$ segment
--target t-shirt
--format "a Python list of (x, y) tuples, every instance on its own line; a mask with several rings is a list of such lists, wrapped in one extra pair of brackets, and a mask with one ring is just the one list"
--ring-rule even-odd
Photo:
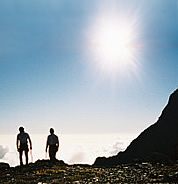
[(17, 140), (18, 141), (20, 141), (20, 145), (25, 144), (27, 144), (27, 139), (30, 139), (29, 135), (28, 134), (28, 133), (23, 132), (19, 134), (18, 133)]
[(58, 137), (54, 134), (52, 134), (48, 136), (47, 143), (49, 145), (54, 145), (58, 144), (59, 140), (58, 142)]

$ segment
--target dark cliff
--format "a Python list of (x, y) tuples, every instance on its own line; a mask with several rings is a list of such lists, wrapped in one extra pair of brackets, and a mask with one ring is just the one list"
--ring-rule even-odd
[(178, 89), (173, 93), (172, 93), (167, 104), (157, 122), (146, 129), (134, 140), (131, 143), (124, 152), (120, 152), (115, 156), (107, 158), (103, 157), (101, 157), (97, 158), (94, 164), (96, 166), (112, 166), (117, 165), (121, 163), (129, 163), (139, 159), (143, 160), (147, 159), (148, 161), (152, 159), (153, 155), (158, 157), (158, 160), (162, 158), (162, 159), (173, 160), (177, 159), (177, 152), (176, 151), (178, 147)]

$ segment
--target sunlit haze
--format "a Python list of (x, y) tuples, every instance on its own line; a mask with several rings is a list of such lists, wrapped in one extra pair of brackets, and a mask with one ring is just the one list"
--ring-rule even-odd
[[(110, 156), (120, 150), (125, 149), (127, 140), (131, 141), (132, 135), (138, 135), (146, 128), (156, 122), (168, 101), (169, 96), (178, 86), (178, 0), (74, 0), (37, 0), (26, 1), (0, 0), (0, 7), (0, 132), (1, 136), (0, 143), (0, 159), (13, 163), (14, 156), (17, 152), (15, 143), (19, 127), (23, 126), (32, 139), (34, 159), (44, 158), (44, 146), (50, 127), (54, 128), (54, 132), (58, 135), (61, 146), (57, 157), (71, 163), (92, 163), (97, 155)], [(113, 137), (121, 137), (128, 134), (129, 139), (123, 140), (115, 145), (118, 141)], [(80, 149), (84, 149), (85, 154), (78, 154)], [(77, 147), (77, 143), (81, 138), (82, 142)], [(113, 146), (118, 149), (113, 152)], [(87, 152), (93, 150), (92, 154)], [(77, 150), (75, 155), (75, 150), (75, 146)]]

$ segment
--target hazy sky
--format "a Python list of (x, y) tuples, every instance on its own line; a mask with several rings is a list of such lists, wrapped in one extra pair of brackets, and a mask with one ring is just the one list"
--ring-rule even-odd
[[(24, 126), (28, 133), (46, 133), (52, 125), (58, 133), (133, 133), (141, 131), (156, 121), (167, 102), (169, 96), (178, 86), (178, 0), (172, 0), (88, 0), (15, 0), (0, 0), (0, 126), (0, 134), (16, 133), (20, 125)], [(125, 43), (129, 46), (122, 50)]]

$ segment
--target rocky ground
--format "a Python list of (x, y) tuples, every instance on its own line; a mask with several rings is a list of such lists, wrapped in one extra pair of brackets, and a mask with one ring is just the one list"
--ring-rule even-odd
[(63, 183), (67, 184), (71, 183), (75, 184), (84, 183), (115, 183), (174, 183), (178, 183), (178, 164), (171, 165), (155, 164), (145, 163), (129, 164), (120, 165), (116, 167), (109, 168), (99, 167), (94, 167), (87, 165), (68, 165), (61, 161), (56, 162), (58, 163), (53, 164), (46, 160), (40, 160), (32, 164), (32, 163), (27, 166), (19, 167), (20, 166), (14, 167), (9, 167), (9, 165), (4, 163), (0, 163), (0, 183), (7, 184), (11, 183), (16, 184), (48, 184), (48, 183), (52, 184)]

